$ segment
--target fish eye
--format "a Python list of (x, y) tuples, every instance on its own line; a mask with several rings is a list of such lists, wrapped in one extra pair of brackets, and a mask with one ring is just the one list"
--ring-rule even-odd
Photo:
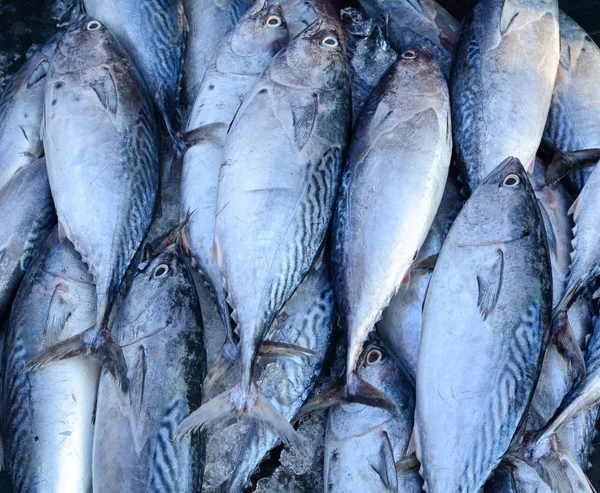
[(519, 176), (515, 174), (508, 174), (504, 179), (502, 183), (503, 187), (513, 187), (517, 186), (520, 182), (521, 180)]
[(408, 50), (403, 53), (402, 54), (401, 56), (403, 59), (412, 60), (417, 58), (417, 55), (415, 51), (411, 50)]
[(103, 26), (102, 25), (99, 21), (93, 20), (89, 22), (88, 22), (86, 27), (88, 31), (94, 31), (99, 29)]
[(327, 36), (322, 39), (320, 43), (321, 45), (329, 48), (333, 48), (337, 47), (339, 43), (337, 39), (333, 36)]
[(159, 264), (155, 269), (152, 276), (154, 279), (159, 278), (165, 275), (169, 272), (170, 268), (167, 264)]
[(385, 356), (384, 355), (384, 354), (381, 350), (377, 349), (371, 349), (368, 353), (366, 357), (366, 361), (367, 365), (374, 365), (383, 360)]
[(269, 27), (278, 27), (282, 24), (282, 20), (279, 16), (275, 15), (272, 15), (267, 18), (266, 23)]

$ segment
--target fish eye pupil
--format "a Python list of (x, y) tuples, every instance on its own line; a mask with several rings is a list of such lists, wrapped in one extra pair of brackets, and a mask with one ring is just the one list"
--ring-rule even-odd
[(504, 179), (503, 184), (504, 186), (511, 187), (518, 185), (520, 183), (520, 179), (517, 175), (511, 174)]
[(417, 58), (416, 52), (412, 50), (408, 50), (401, 55), (402, 57), (402, 58), (411, 60)]
[(153, 276), (154, 278), (158, 278), (163, 276), (169, 271), (169, 267), (165, 264), (159, 264), (154, 271)]
[(87, 29), (90, 31), (93, 31), (99, 29), (101, 26), (100, 22), (93, 20), (94, 21), (90, 21), (87, 25)]
[(272, 15), (267, 20), (267, 25), (275, 27), (279, 26), (282, 22), (280, 18), (278, 16)]
[(372, 349), (367, 355), (366, 361), (367, 360), (367, 365), (372, 365), (377, 363), (383, 359), (383, 354), (380, 350), (376, 349)]
[(321, 42), (321, 44), (328, 47), (334, 47), (338, 46), (338, 42), (336, 38), (332, 36), (326, 36)]

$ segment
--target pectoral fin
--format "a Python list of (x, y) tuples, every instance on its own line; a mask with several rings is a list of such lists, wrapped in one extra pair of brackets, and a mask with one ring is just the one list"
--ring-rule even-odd
[(103, 73), (101, 77), (92, 83), (91, 86), (103, 107), (108, 111), (114, 114), (116, 114), (118, 107), (118, 95), (115, 82), (109, 70), (107, 68)]
[(477, 303), (483, 320), (486, 320), (493, 311), (497, 303), (502, 285), (504, 266), (504, 256), (502, 250), (498, 248), (494, 261), (487, 269), (483, 270), (477, 275), (478, 295), (478, 299)]

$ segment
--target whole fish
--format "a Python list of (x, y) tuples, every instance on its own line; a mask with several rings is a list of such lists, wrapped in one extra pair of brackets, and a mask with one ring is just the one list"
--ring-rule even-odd
[(348, 340), (345, 385), (341, 388), (336, 386), (318, 396), (315, 404), (337, 399), (393, 407), (378, 390), (360, 380), (356, 371), (363, 344), (403, 281), (407, 285), (410, 270), (426, 237), (441, 201), (448, 173), (452, 149), (448, 93), (446, 82), (435, 60), (423, 50), (409, 50), (403, 54), (387, 73), (367, 101), (354, 130), (333, 224), (332, 266), (337, 301)]
[(323, 16), (322, 21), (305, 30), (275, 57), (240, 107), (228, 133), (219, 180), (214, 250), (223, 275), (240, 338), (241, 364), (241, 382), (205, 404), (180, 426), (181, 433), (242, 413), (262, 421), (286, 441), (299, 441), (291, 426), (258, 390), (252, 378), (257, 351), (276, 315), (309, 270), (324, 240), (336, 196), (350, 118), (350, 105), (347, 61), (336, 26)]
[(167, 246), (163, 245), (139, 266), (113, 327), (114, 335), (122, 346), (128, 366), (131, 385), (128, 395), (123, 394), (113, 379), (104, 371), (99, 385), (93, 458), (93, 482), (95, 491), (130, 492), (169, 491), (185, 493), (200, 492), (204, 457), (204, 442), (199, 435), (176, 440), (171, 434), (179, 422), (201, 402), (201, 389), (206, 367), (200, 308), (193, 280), (184, 260), (180, 246), (175, 243)]
[[(561, 40), (560, 61), (544, 135), (551, 142), (561, 151), (566, 152), (600, 147), (600, 81), (597, 76), (600, 71), (600, 49), (587, 33), (563, 11), (559, 11), (559, 21)], [(580, 192), (591, 171), (589, 168), (568, 175), (568, 183), (576, 193)], [(562, 166), (570, 167), (569, 158), (565, 154)]]
[(446, 77), (450, 74), (453, 50), (459, 28), (459, 23), (439, 4), (434, 0), (359, 0), (360, 5), (371, 18), (376, 18), (382, 16), (387, 17), (388, 31), (388, 37), (393, 47), (400, 53), (406, 50), (416, 47), (420, 47), (432, 54)]
[(384, 346), (377, 338), (373, 337), (365, 346), (359, 362), (358, 375), (365, 381), (384, 392), (395, 402), (400, 412), (397, 416), (386, 410), (357, 403), (343, 403), (331, 408), (329, 412), (325, 442), (325, 457), (324, 476), (325, 492), (386, 492), (421, 493), (421, 482), (417, 473), (396, 476), (396, 463), (406, 455), (406, 451), (412, 432), (415, 401), (414, 382), (401, 366), (397, 364)]
[(549, 256), (543, 220), (527, 174), (517, 158), (506, 158), (477, 188), (458, 215), (444, 243), (431, 279), (425, 303), (417, 369), (415, 427), (416, 448), (427, 492), (479, 491), (508, 448), (527, 410), (536, 384), (549, 334), (548, 326), (552, 300)]
[(43, 155), (43, 147), (40, 135), (43, 108), (45, 80), (48, 67), (46, 52), (52, 51), (50, 47), (44, 47), (33, 54), (12, 78), (2, 94), (0, 101), (0, 190), (4, 187), (17, 170), (38, 159)]
[(181, 75), (187, 25), (182, 0), (83, 0), (83, 5), (88, 16), (99, 21), (108, 28), (138, 69), (164, 120), (170, 136), (174, 138), (179, 128), (179, 96)]
[(112, 305), (123, 277), (150, 225), (158, 184), (158, 140), (152, 104), (136, 79), (134, 71), (121, 53), (112, 34), (97, 20), (83, 19), (72, 25), (60, 40), (50, 66), (45, 97), (44, 140), (49, 180), (59, 220), (59, 235), (71, 241), (94, 277), (97, 294), (97, 321), (90, 329), (45, 351), (33, 362), (33, 366), (41, 366), (51, 361), (84, 353), (93, 355), (126, 387), (126, 370), (122, 352), (108, 331), (107, 324)]
[(480, 182), (507, 156), (518, 157), (528, 171), (532, 166), (543, 132), (550, 105), (559, 59), (558, 0), (483, 0), (478, 2), (463, 26), (457, 45), (451, 85), (454, 145), (458, 164), (462, 171), (468, 191), (472, 193)]
[(397, 53), (389, 44), (385, 35), (386, 17), (381, 17), (372, 21), (363, 11), (349, 7), (341, 11), (342, 20), (346, 28), (346, 41), (349, 57), (349, 63), (352, 99), (352, 116), (354, 125), (358, 118), (360, 111), (368, 97), (375, 88), (383, 75), (397, 58)]
[(229, 320), (229, 313), (221, 273), (213, 253), (214, 226), (217, 203), (217, 189), (226, 133), (236, 112), (250, 90), (273, 57), (288, 41), (288, 32), (281, 8), (278, 4), (271, 6), (264, 0), (254, 5), (226, 37), (217, 50), (205, 74), (186, 131), (197, 134), (198, 142), (185, 153), (183, 161), (181, 185), (181, 219), (192, 213), (184, 229), (184, 245), (215, 294), (220, 314), (227, 329), (227, 346), (224, 351), (225, 361), (235, 359), (237, 354)]
[[(266, 342), (272, 341), (303, 347), (321, 355), (317, 357), (292, 358), (284, 356), (271, 360), (261, 357), (257, 360), (257, 386), (284, 418), (290, 420), (302, 406), (320, 373), (331, 339), (334, 310), (334, 298), (329, 271), (330, 263), (323, 259), (314, 266), (279, 313), (272, 326)], [(243, 419), (227, 426), (220, 426), (210, 432), (207, 438), (207, 453), (203, 491), (242, 491), (253, 472), (278, 441), (278, 437), (262, 426), (254, 426)]]
[(42, 158), (24, 167), (16, 173), (0, 192), (0, 317), (8, 315), (12, 301), (22, 279), (32, 259), (43, 244), (52, 228), (57, 222), (49, 186), (45, 160)]
[(415, 381), (420, 337), (422, 325), (422, 310), (425, 296), (437, 257), (450, 228), (461, 208), (464, 200), (460, 192), (460, 185), (454, 172), (451, 168), (439, 208), (428, 234), (410, 271), (410, 282), (408, 286), (402, 286), (383, 312), (382, 318), (377, 324), (377, 331), (386, 346), (396, 359), (400, 361)]
[(212, 58), (223, 39), (236, 24), (252, 3), (248, 0), (183, 0), (188, 26), (188, 30), (186, 42), (183, 82), (183, 103), (184, 109), (190, 110), (196, 101), (202, 80)]
[(15, 493), (36, 491), (74, 493), (92, 490), (92, 443), (94, 430), (93, 417), (100, 366), (92, 357), (80, 356), (34, 372), (27, 371), (25, 364), (45, 348), (80, 331), (95, 321), (96, 299), (93, 281), (70, 244), (59, 242), (57, 233), (53, 232), (39, 253), (24, 279), (14, 304), (5, 346), (2, 394), (2, 424), (5, 462)]

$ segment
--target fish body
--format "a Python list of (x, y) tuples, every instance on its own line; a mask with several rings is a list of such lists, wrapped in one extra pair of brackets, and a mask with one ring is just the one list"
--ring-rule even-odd
[[(0, 99), (0, 190), (4, 187), (16, 171), (33, 162), (43, 155), (43, 147), (40, 135), (44, 100), (45, 79), (48, 65), (43, 48), (34, 53), (14, 76), (4, 90)], [(46, 50), (51, 51), (48, 46)]]
[(368, 100), (356, 126), (347, 159), (333, 224), (332, 264), (337, 301), (348, 338), (348, 355), (346, 365), (347, 385), (351, 387), (362, 345), (410, 270), (427, 235), (440, 203), (447, 178), (451, 154), (451, 136), (448, 92), (443, 74), (431, 56), (422, 50), (411, 50), (403, 54), (382, 80)]
[(402, 286), (384, 310), (382, 318), (377, 324), (377, 332), (396, 359), (400, 361), (415, 381), (420, 337), (422, 326), (422, 312), (425, 296), (437, 257), (450, 228), (461, 208), (464, 200), (460, 192), (460, 185), (452, 169), (449, 174), (439, 208), (428, 234), (410, 271), (410, 282), (408, 286)]
[(175, 243), (160, 250), (142, 264), (134, 277), (112, 330), (124, 350), (131, 386), (126, 396), (106, 371), (102, 374), (99, 388), (94, 439), (93, 468), (94, 490), (117, 492), (171, 491), (185, 493), (200, 492), (204, 457), (203, 437), (197, 436), (175, 439), (172, 434), (175, 427), (189, 412), (200, 404), (202, 383), (206, 369), (200, 308), (194, 284), (179, 245)]
[[(549, 140), (562, 151), (574, 151), (583, 149), (600, 147), (600, 82), (597, 75), (600, 71), (600, 49), (587, 33), (563, 11), (559, 11), (559, 20), (561, 40), (560, 60), (544, 135)], [(574, 185), (577, 192), (581, 190), (592, 169), (584, 169), (570, 174), (568, 178), (570, 184)]]
[(412, 431), (415, 401), (414, 382), (401, 366), (396, 364), (381, 342), (374, 337), (365, 347), (359, 363), (358, 374), (365, 381), (389, 395), (397, 405), (399, 413), (395, 415), (386, 410), (357, 403), (345, 403), (332, 407), (329, 411), (325, 440), (324, 475), (325, 492), (348, 492), (352, 491), (371, 492), (421, 492), (421, 482), (416, 473), (397, 476), (395, 464), (406, 455), (406, 451)]
[(531, 169), (543, 132), (550, 105), (559, 59), (558, 5), (556, 0), (485, 0), (476, 4), (461, 32), (457, 46), (451, 81), (453, 132), (457, 160), (470, 193), (507, 155), (519, 158), (527, 170)]
[[(257, 362), (257, 386), (286, 420), (291, 420), (304, 403), (319, 375), (331, 340), (334, 310), (334, 298), (329, 269), (329, 263), (324, 259), (314, 266), (282, 309), (272, 325), (267, 340), (300, 346), (318, 353), (321, 357), (280, 357), (274, 360), (260, 357)], [(242, 490), (259, 464), (276, 445), (280, 438), (262, 426), (253, 426), (246, 421), (240, 420), (212, 431), (207, 438), (207, 457), (203, 491), (216, 491), (224, 482), (224, 490), (233, 492)]]
[(94, 408), (100, 369), (99, 363), (87, 356), (80, 356), (34, 372), (26, 370), (25, 365), (45, 348), (78, 332), (94, 323), (96, 307), (95, 288), (91, 277), (70, 244), (60, 242), (55, 231), (50, 236), (29, 269), (16, 298), (6, 339), (3, 369), (2, 404), (3, 436), (5, 462), (15, 493), (37, 491), (47, 493), (78, 493), (92, 490), (92, 474), (91, 470)]
[(0, 191), (0, 316), (8, 316), (13, 298), (26, 271), (33, 258), (42, 246), (51, 230), (56, 223), (56, 217), (47, 176), (45, 159), (41, 158), (18, 171)]
[(450, 74), (453, 50), (459, 28), (459, 23), (438, 3), (434, 0), (360, 0), (360, 4), (370, 18), (387, 17), (387, 33), (392, 46), (400, 53), (413, 48), (420, 47), (432, 54), (446, 77)]
[(509, 157), (487, 176), (461, 210), (444, 243), (431, 279), (424, 305), (423, 322), (417, 367), (415, 427), (417, 456), (422, 464), (421, 472), (428, 492), (478, 491), (507, 451), (532, 398), (548, 340), (552, 298), (549, 258), (543, 220), (526, 172), (517, 159)]
[(188, 132), (203, 127), (209, 129), (207, 138), (199, 136), (199, 141), (186, 152), (183, 161), (181, 188), (181, 219), (192, 213), (185, 227), (185, 243), (199, 269), (215, 293), (220, 313), (229, 328), (229, 316), (221, 274), (212, 250), (213, 244), (219, 173), (226, 134), (236, 112), (252, 87), (278, 50), (288, 42), (288, 32), (281, 9), (278, 5), (268, 6), (266, 2), (258, 3), (250, 9), (220, 45), (207, 69), (191, 113), (187, 128)]
[(174, 136), (179, 129), (179, 91), (187, 25), (182, 0), (83, 0), (85, 10), (90, 19), (96, 19), (106, 26), (118, 41), (120, 45), (139, 71), (164, 120), (170, 135)]

